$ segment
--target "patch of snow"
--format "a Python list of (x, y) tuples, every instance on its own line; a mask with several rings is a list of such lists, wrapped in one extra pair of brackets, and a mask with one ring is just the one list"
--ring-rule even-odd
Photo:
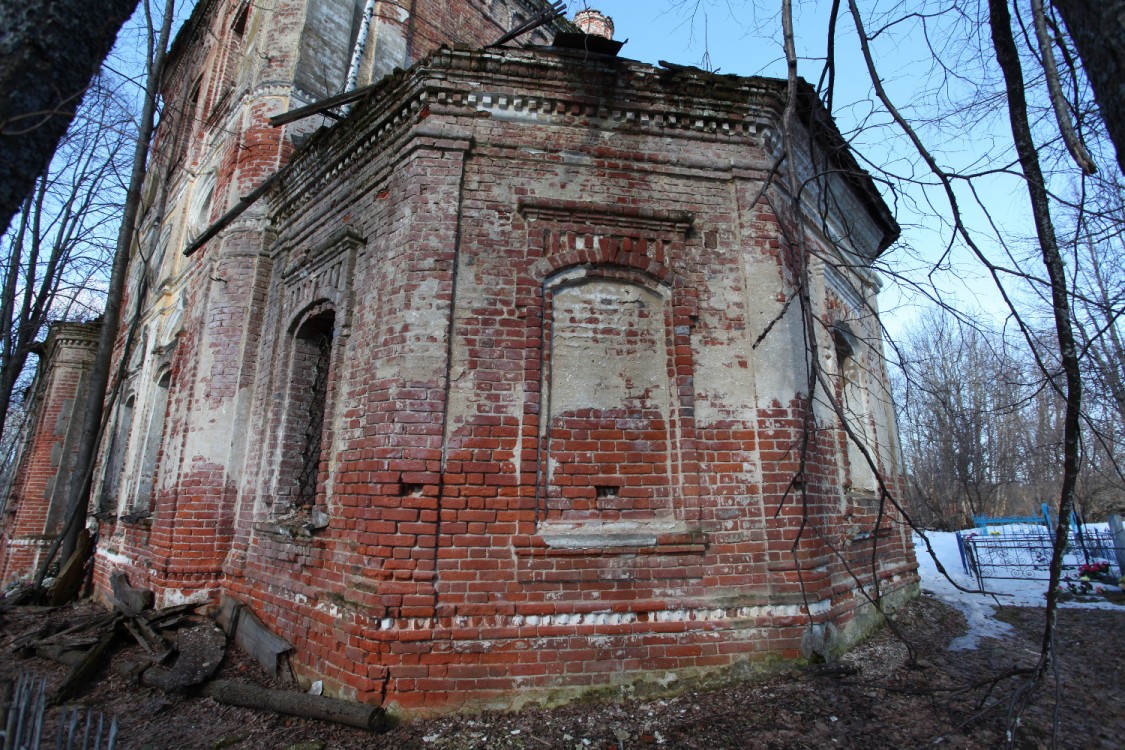
[[(968, 620), (968, 632), (951, 643), (950, 648), (954, 650), (975, 648), (980, 638), (1004, 636), (1013, 627), (996, 619), (994, 615), (998, 606), (1044, 607), (1047, 585), (1046, 580), (1006, 579), (984, 578), (985, 591), (980, 591), (978, 580), (965, 569), (959, 551), (955, 532), (925, 532), (925, 536), (948, 577), (942, 575), (921, 536), (915, 533), (914, 540), (922, 588), (943, 601), (961, 610)], [(1068, 601), (1059, 603), (1061, 608), (1123, 609), (1120, 605), (1099, 598), (1087, 601)], [(1107, 524), (1091, 524), (1086, 527), (1091, 530), (1105, 528)], [(970, 529), (962, 532), (963, 536), (969, 533), (980, 530)]]

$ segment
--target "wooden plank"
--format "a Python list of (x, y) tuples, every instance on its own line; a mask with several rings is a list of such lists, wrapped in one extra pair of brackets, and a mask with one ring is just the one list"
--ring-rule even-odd
[(149, 623), (155, 626), (164, 627), (168, 627), (167, 622), (174, 620), (178, 620), (186, 616), (190, 616), (203, 604), (198, 603), (188, 603), (145, 612), (142, 617)]
[(237, 626), (237, 621), (243, 605), (235, 599), (223, 594), (220, 601), (220, 606), (218, 611), (215, 616), (216, 623), (227, 633), (228, 637), (232, 637)]
[(273, 677), (288, 677), (281, 668), (284, 664), (284, 655), (293, 650), (293, 646), (270, 631), (254, 614), (249, 608), (229, 597), (224, 597), (221, 602), (217, 620), (221, 627), (233, 638), (235, 642), (257, 660), (262, 667)]
[(269, 125), (276, 127), (301, 119), (318, 114), (332, 115), (323, 111), (331, 108), (356, 101), (364, 97), (380, 86), (379, 82), (333, 96), (270, 118)]
[(110, 613), (89, 619), (58, 632), (49, 635), (39, 639), (36, 645), (41, 645), (55, 642), (67, 636), (89, 630), (95, 630), (100, 634), (103, 628), (116, 620), (119, 616), (115, 613)]
[(125, 618), (123, 623), (125, 627), (146, 652), (153, 663), (160, 664), (164, 662), (173, 654), (174, 650), (167, 640), (151, 629), (149, 625), (139, 618)]
[(36, 647), (34, 652), (36, 656), (54, 661), (72, 667), (76, 667), (84, 661), (86, 655), (81, 651), (77, 650), (73, 650), (65, 646), (54, 644), (50, 644)]
[(117, 636), (117, 628), (120, 616), (115, 616), (115, 620), (108, 628), (96, 645), (90, 649), (79, 663), (73, 667), (65, 680), (54, 693), (52, 697), (52, 703), (56, 705), (65, 701), (81, 688), (95, 675), (102, 665), (106, 655)]
[(270, 187), (288, 171), (290, 164), (286, 164), (241, 200), (225, 214), (209, 227), (182, 252), (185, 257), (189, 257), (232, 222), (268, 191)]

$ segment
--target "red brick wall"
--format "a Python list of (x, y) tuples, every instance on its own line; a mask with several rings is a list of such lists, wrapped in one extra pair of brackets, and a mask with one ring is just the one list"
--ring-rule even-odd
[[(156, 587), (165, 601), (230, 592), (297, 648), (297, 669), (343, 694), (422, 711), (574, 692), (584, 688), (799, 655), (811, 623), (844, 628), (863, 601), (848, 568), (869, 574), (872, 543), (881, 555), (876, 574), (890, 590), (906, 591), (915, 579), (907, 537), (900, 527), (846, 502), (840, 428), (807, 398), (803, 330), (797, 314), (780, 314), (795, 288), (796, 250), (785, 241), (784, 199), (760, 187), (771, 161), (769, 132), (779, 116), (781, 84), (696, 77), (685, 81), (640, 65), (538, 54), (445, 52), (362, 105), (333, 131), (313, 138), (273, 195), (193, 258), (180, 282), (188, 313), (172, 357), (172, 391), (152, 519), (109, 527), (98, 573), (101, 587), (115, 566)], [(326, 512), (327, 527), (279, 500), (294, 470), (284, 459), (298, 325), (312, 310), (331, 308), (335, 327), (317, 503)], [(241, 158), (225, 160), (220, 182), (244, 191), (288, 156), (289, 144), (262, 125), (275, 100), (253, 103)], [(433, 16), (455, 32), (472, 4), (445, 3)], [(577, 306), (569, 291), (599, 283), (607, 296)], [(643, 312), (610, 316), (614, 307), (644, 303)], [(558, 347), (586, 340), (570, 360)], [(823, 294), (815, 302), (826, 317), (831, 303)]]
[(6, 502), (0, 535), (0, 582), (34, 573), (42, 553), (58, 533), (70, 489), (71, 469), (81, 419), (75, 419), (74, 409), (83, 383), (93, 363), (99, 328), (97, 323), (55, 323), (50, 329), (38, 367), (30, 411), (28, 432), (20, 453)]
[[(285, 188), (284, 214), (265, 322), (248, 449), (254, 480), (245, 484), (225, 586), (297, 646), (301, 668), (343, 693), (413, 709), (510, 700), (511, 691), (565, 691), (637, 678), (657, 670), (698, 670), (799, 653), (810, 620), (844, 628), (860, 600), (845, 566), (864, 561), (872, 518), (847, 507), (841, 494), (838, 431), (814, 430), (800, 462), (809, 409), (800, 393), (747, 409), (716, 391), (730, 372), (749, 371), (761, 380), (784, 362), (758, 361), (750, 345), (760, 331), (746, 305), (777, 310), (789, 293), (780, 228), (767, 202), (746, 206), (736, 196), (756, 192), (721, 170), (684, 172), (664, 157), (671, 150), (690, 163), (726, 163), (749, 147), (743, 135), (680, 141), (672, 150), (661, 136), (619, 134), (611, 147), (589, 136), (587, 113), (552, 104), (553, 124), (536, 127), (516, 118), (480, 117), (473, 106), (420, 110), (410, 151), (401, 125), (380, 135), (381, 148), (317, 190), (309, 204), (298, 198), (325, 155), (311, 152)], [(284, 380), (295, 318), (320, 298), (334, 301), (343, 336), (334, 384), (339, 398), (325, 503), (331, 520), (324, 530), (300, 528), (275, 515), (270, 487), (281, 478), (273, 461), (285, 414), (273, 395)], [(573, 306), (557, 316), (551, 301), (575, 269), (592, 277), (663, 290), (657, 327), (602, 326), (604, 340), (666, 369), (619, 406), (561, 412), (546, 426), (554, 337), (575, 324)], [(913, 581), (901, 530), (876, 533), (889, 589)], [(534, 82), (490, 81), (493, 110), (503, 97), (531, 96)], [(741, 266), (773, 269), (774, 287), (753, 294)], [(545, 148), (581, 164), (579, 168), (551, 155), (529, 160), (528, 152)], [(349, 247), (337, 239), (342, 225), (364, 240)], [(717, 362), (708, 349), (742, 354)], [(799, 337), (787, 323), (775, 335)]]

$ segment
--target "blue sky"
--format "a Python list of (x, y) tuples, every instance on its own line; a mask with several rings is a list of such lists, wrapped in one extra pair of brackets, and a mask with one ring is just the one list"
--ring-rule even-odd
[[(989, 88), (979, 88), (979, 80), (989, 79), (990, 50), (974, 46), (980, 31), (969, 18), (892, 25), (878, 37), (874, 47), (880, 75), (892, 99), (910, 117), (925, 120), (941, 110), (956, 112), (948, 122), (926, 124), (921, 131), (943, 166), (981, 171), (1007, 162), (1007, 112), (1000, 106), (988, 106)], [(567, 4), (571, 13), (588, 5), (614, 18), (617, 39), (629, 39), (621, 55), (654, 64), (659, 60), (708, 67), (724, 74), (786, 76), (781, 40), (780, 1), (766, 0), (757, 3), (734, 0), (599, 0), (595, 3), (572, 0)], [(887, 268), (923, 279), (933, 278), (940, 294), (965, 312), (985, 312), (1002, 320), (1004, 311), (993, 286), (961, 248), (950, 256), (950, 269), (927, 278), (928, 266), (942, 258), (951, 234), (945, 218), (949, 213), (941, 193), (932, 187), (910, 186), (900, 179), (897, 206), (907, 248), (886, 254)], [(860, 156), (900, 177), (924, 175), (915, 151), (875, 103), (871, 83), (845, 3), (838, 30), (836, 89), (833, 112), (842, 131), (852, 139)], [(800, 75), (815, 83), (821, 75), (827, 35), (827, 1), (795, 0), (794, 21)], [(1008, 239), (1019, 239), (1025, 226), (1030, 233), (1025, 196), (1017, 179), (1001, 175), (979, 179), (980, 195)], [(881, 300), (889, 328), (897, 334), (928, 302), (890, 279)], [(962, 198), (962, 205), (986, 246), (999, 252), (999, 239), (970, 190)], [(896, 3), (870, 1), (862, 3), (869, 34), (881, 23), (888, 23)], [(953, 64), (954, 72), (934, 68), (932, 48)], [(896, 195), (884, 187), (885, 198), (894, 203)]]
[[(735, 6), (704, 1), (695, 15), (690, 12), (695, 0), (679, 3), (674, 0), (602, 0), (586, 3), (581, 0), (569, 0), (568, 5), (571, 14), (584, 7), (594, 8), (612, 17), (616, 25), (615, 39), (629, 40), (621, 54), (626, 57), (654, 64), (661, 59), (680, 64), (702, 66), (705, 54), (710, 53), (712, 68), (722, 68), (719, 72), (746, 75), (784, 75), (784, 65), (779, 44), (764, 43), (755, 29), (751, 13), (736, 13)], [(775, 27), (780, 31), (779, 21)]]

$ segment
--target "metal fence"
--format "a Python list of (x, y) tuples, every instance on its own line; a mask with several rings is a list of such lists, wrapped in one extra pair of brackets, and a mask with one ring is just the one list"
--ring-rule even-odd
[[(1021, 533), (957, 534), (964, 568), (976, 577), (983, 589), (983, 579), (1020, 580), (1048, 580), (1054, 541), (1053, 532), (1045, 526), (1025, 528)], [(1112, 532), (1086, 529), (1079, 526), (1071, 534), (1063, 559), (1063, 576), (1077, 577), (1081, 566), (1104, 562), (1107, 566), (1106, 578), (1115, 581), (1122, 575)]]
[(62, 711), (52, 740), (45, 726), (48, 703), (45, 679), (37, 678), (25, 673), (18, 678), (7, 704), (0, 713), (5, 719), (0, 734), (0, 749), (10, 750), (115, 750), (119, 727), (115, 717), (107, 721), (104, 714), (79, 706), (67, 706)]

